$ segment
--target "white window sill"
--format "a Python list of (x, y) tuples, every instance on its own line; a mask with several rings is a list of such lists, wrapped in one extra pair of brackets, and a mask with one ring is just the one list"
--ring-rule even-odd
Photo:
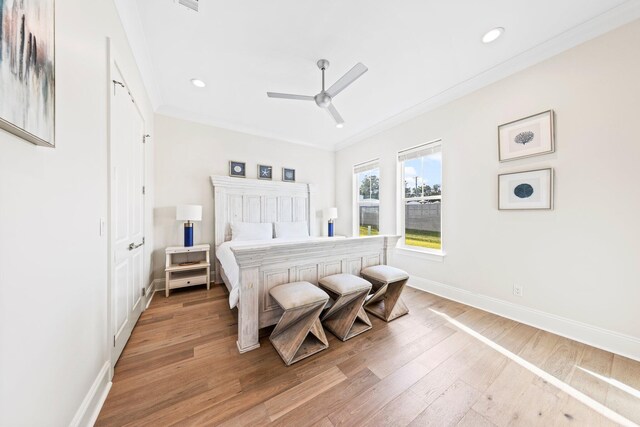
[(397, 246), (396, 249), (398, 254), (414, 258), (436, 262), (443, 262), (446, 255), (445, 251), (430, 250), (420, 249), (412, 247), (402, 246)]

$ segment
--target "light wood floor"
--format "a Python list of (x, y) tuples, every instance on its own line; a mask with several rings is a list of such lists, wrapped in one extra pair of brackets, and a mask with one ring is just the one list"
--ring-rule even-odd
[[(640, 423), (640, 363), (454, 302), (408, 288), (403, 295), (411, 313), (388, 324), (372, 316), (373, 329), (345, 343), (339, 341), (329, 333), (330, 348), (287, 369), (265, 336), (259, 349), (242, 355), (236, 351), (236, 311), (229, 310), (225, 289), (216, 285), (210, 291), (195, 289), (173, 292), (169, 299), (157, 293), (148, 310), (143, 313), (116, 367), (112, 388), (97, 422), (97, 426), (244, 425), (316, 426), (403, 425), (420, 426), (567, 425), (580, 426), (617, 424), (569, 394), (577, 391), (591, 406), (609, 408), (635, 423)], [(540, 368), (544, 373), (542, 378), (522, 365)], [(620, 381), (610, 386), (606, 380)], [(554, 387), (554, 382), (568, 389)]]

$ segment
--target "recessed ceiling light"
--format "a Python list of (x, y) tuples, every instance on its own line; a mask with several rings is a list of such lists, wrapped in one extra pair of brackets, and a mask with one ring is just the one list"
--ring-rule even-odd
[(504, 32), (506, 30), (502, 27), (498, 27), (493, 29), (492, 29), (485, 34), (482, 38), (483, 43), (487, 44), (492, 42), (499, 38)]
[(338, 123), (337, 125), (336, 123), (336, 128), (339, 128), (340, 129), (344, 127), (344, 124), (342, 123)]
[(191, 83), (195, 86), (199, 88), (204, 88), (206, 85), (207, 84), (203, 81), (199, 79), (193, 78), (195, 79), (191, 79)]

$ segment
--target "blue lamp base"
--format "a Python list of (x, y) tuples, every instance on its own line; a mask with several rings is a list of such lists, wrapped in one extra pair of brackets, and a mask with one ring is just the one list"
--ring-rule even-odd
[(193, 246), (193, 223), (189, 222), (188, 222), (184, 224), (184, 245), (185, 247), (189, 247)]
[(328, 223), (328, 235), (329, 237), (333, 237), (334, 235), (334, 224), (333, 220), (330, 220)]

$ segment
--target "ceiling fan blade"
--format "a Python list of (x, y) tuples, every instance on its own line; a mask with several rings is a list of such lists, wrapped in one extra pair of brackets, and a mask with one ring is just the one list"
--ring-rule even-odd
[(337, 125), (341, 125), (344, 124), (344, 120), (333, 105), (334, 104), (330, 104), (327, 108), (327, 110), (332, 117), (335, 121)]
[(329, 96), (334, 97), (346, 88), (361, 76), (369, 70), (363, 63), (358, 63), (350, 70), (337, 81), (326, 91)]
[(293, 99), (294, 100), (309, 100), (313, 101), (315, 97), (311, 96), (301, 95), (290, 94), (267, 92), (267, 96), (271, 98)]

